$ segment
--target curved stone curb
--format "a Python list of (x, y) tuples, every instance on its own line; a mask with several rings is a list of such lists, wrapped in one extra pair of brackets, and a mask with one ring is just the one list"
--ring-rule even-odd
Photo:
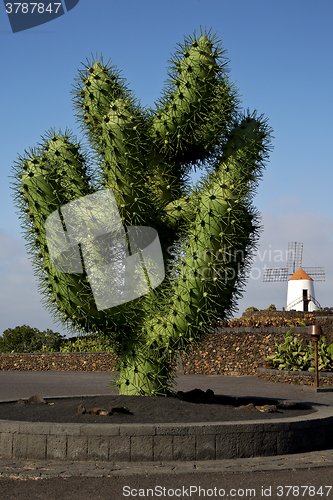
[(319, 372), (319, 384), (323, 384), (316, 388), (313, 381), (313, 385), (308, 385), (311, 380), (315, 378), (315, 373), (308, 371), (298, 371), (282, 370), (263, 367), (257, 367), (257, 374), (264, 377), (269, 376), (270, 381), (273, 375), (273, 381), (280, 382), (285, 382), (287, 378), (289, 380), (293, 379), (298, 384), (309, 389), (314, 392), (333, 392), (333, 372)]
[[(275, 375), (296, 376), (294, 377), (301, 376), (305, 376), (314, 378), (315, 376), (315, 372), (309, 371), (300, 371), (294, 370), (296, 371), (288, 370), (281, 370), (272, 368), (262, 367), (258, 367), (257, 369), (257, 373), (265, 373)], [(326, 378), (333, 378), (333, 371), (329, 372), (319, 371), (319, 377)]]
[(265, 421), (260, 420), (227, 422), (156, 424), (107, 424), (47, 423), (0, 420), (0, 458), (48, 460), (121, 462), (145, 462), (211, 460), (283, 455), (294, 453), (301, 453), (333, 447), (333, 408), (317, 406), (315, 413), (303, 416)]

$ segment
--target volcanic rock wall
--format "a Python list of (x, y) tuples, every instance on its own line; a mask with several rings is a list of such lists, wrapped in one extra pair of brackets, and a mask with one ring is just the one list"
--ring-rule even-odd
[[(257, 373), (257, 368), (265, 365), (264, 359), (275, 352), (276, 344), (283, 343), (286, 334), (290, 328), (286, 327), (273, 327), (262, 326), (258, 327), (217, 327), (201, 345), (194, 347), (186, 354), (182, 356), (182, 367), (185, 374), (234, 375), (253, 375)], [(54, 353), (32, 354), (0, 354), (0, 370), (50, 370), (73, 371), (115, 371), (117, 359), (113, 353), (107, 352), (91, 353)], [(333, 342), (333, 315), (328, 315), (313, 313), (315, 317), (315, 323), (321, 324), (328, 345)], [(302, 312), (274, 312), (260, 311), (256, 313), (244, 313), (242, 319), (255, 315), (257, 319), (265, 320), (269, 316), (278, 319), (282, 315), (290, 319), (297, 317), (302, 319)], [(308, 326), (304, 327), (291, 327), (292, 335), (304, 340), (310, 340), (308, 333)]]

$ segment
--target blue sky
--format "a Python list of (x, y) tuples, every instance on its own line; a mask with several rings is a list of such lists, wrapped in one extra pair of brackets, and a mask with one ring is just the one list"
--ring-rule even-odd
[(244, 108), (264, 113), (274, 131), (273, 150), (254, 202), (261, 213), (264, 227), (258, 251), (243, 299), (239, 303), (238, 318), (249, 305), (264, 309), (272, 303), (281, 308), (286, 305), (286, 283), (262, 283), (263, 267), (284, 267), (280, 254), (286, 252), (288, 241), (304, 242), (303, 266), (324, 266), (327, 281), (315, 283), (316, 299), (324, 306), (333, 306), (333, 266), (331, 256), (333, 248), (332, 157), (333, 132), (332, 119), (333, 103), (332, 90), (333, 72), (331, 58), (333, 43), (333, 3), (329, 0), (125, 0), (121, 2), (94, 0), (81, 0), (76, 7), (56, 20), (35, 28), (13, 34), (4, 7), (0, 5), (1, 74), (0, 83), (0, 134), (1, 148), (0, 173), (0, 332), (24, 323), (40, 329), (50, 328), (65, 333), (52, 320), (42, 306), (30, 265), (26, 255), (20, 227), (11, 195), (9, 174), (17, 155), (36, 145), (46, 130), (71, 128), (82, 139), (73, 111), (71, 91), (77, 71), (91, 54), (103, 54), (104, 60), (110, 59), (120, 70), (143, 105), (151, 106), (158, 97), (166, 77), (167, 61), (177, 44), (202, 26), (217, 33), (228, 53), (231, 80), (236, 83)]

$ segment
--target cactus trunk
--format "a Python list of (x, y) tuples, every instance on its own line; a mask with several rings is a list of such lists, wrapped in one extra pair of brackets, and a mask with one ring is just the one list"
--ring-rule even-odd
[(156, 396), (167, 396), (169, 391), (166, 381), (168, 379), (169, 373), (163, 362), (156, 361), (154, 362), (148, 361), (144, 359), (144, 353), (135, 353), (134, 358), (123, 360), (123, 366), (121, 370), (121, 382), (119, 386), (119, 394), (128, 395), (132, 395), (149, 396), (153, 394)]

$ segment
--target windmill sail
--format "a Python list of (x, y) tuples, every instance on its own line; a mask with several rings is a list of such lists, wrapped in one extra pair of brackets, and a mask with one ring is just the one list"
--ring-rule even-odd
[(325, 281), (325, 275), (324, 268), (322, 267), (302, 267), (303, 270), (315, 281)]
[(270, 282), (287, 281), (289, 276), (288, 272), (288, 268), (278, 268), (276, 269), (265, 269), (263, 280), (265, 282)]
[(302, 263), (303, 243), (293, 242), (289, 242), (288, 245), (288, 249), (287, 256), (288, 254), (287, 263), (287, 267), (292, 269), (292, 274), (294, 274), (296, 270), (300, 268)]

